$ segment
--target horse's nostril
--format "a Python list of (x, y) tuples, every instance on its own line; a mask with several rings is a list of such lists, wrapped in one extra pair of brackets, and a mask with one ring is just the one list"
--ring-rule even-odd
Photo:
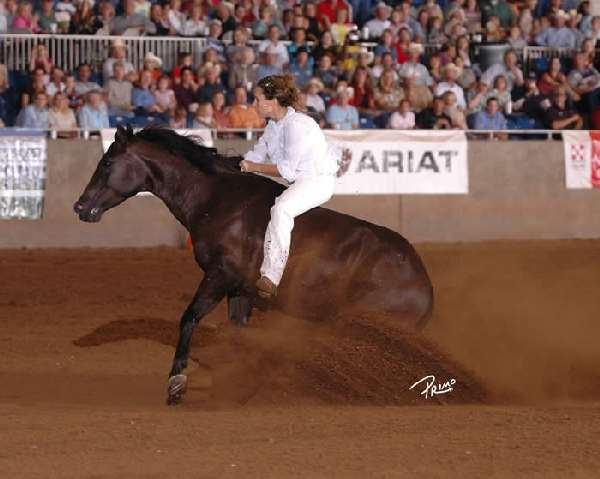
[(73, 208), (76, 213), (78, 213), (83, 209), (83, 205), (78, 201), (76, 203), (75, 201)]

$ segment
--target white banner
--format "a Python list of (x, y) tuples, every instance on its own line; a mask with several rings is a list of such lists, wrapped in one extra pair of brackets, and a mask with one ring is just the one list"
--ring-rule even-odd
[(328, 141), (340, 148), (351, 150), (351, 159), (342, 165), (341, 175), (338, 179), (335, 193), (342, 195), (373, 194), (468, 194), (468, 177), (467, 142), (465, 132), (458, 130), (412, 131), (372, 130), (337, 131), (325, 131)]
[[(206, 129), (178, 129), (177, 132), (178, 133), (185, 136), (192, 135), (198, 138), (202, 141), (203, 145), (209, 147), (213, 147), (214, 145), (211, 131)], [(102, 147), (105, 153), (113, 142), (116, 129), (105, 129), (101, 130)]]
[(46, 175), (47, 159), (46, 139), (44, 134), (29, 136), (0, 136), (0, 219), (40, 219), (42, 215)]
[(566, 187), (572, 189), (583, 189), (600, 188), (600, 132), (594, 131), (563, 131), (563, 137)]

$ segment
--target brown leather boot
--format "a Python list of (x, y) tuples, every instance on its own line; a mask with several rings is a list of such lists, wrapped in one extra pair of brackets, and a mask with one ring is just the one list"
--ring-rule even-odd
[(267, 276), (263, 276), (256, 281), (255, 285), (257, 288), (258, 295), (262, 298), (266, 299), (270, 299), (277, 295), (277, 287)]

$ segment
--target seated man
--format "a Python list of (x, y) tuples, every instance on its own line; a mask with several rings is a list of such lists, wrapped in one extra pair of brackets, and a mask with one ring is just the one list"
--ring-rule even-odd
[(506, 120), (503, 114), (499, 110), (498, 99), (491, 97), (487, 99), (485, 109), (475, 114), (474, 121), (474, 130), (506, 130)]
[(124, 10), (123, 14), (113, 18), (110, 24), (110, 35), (140, 35), (144, 33), (153, 34), (156, 32), (156, 25), (145, 15), (135, 12), (136, 6), (136, 0), (123, 0), (123, 6)]
[(82, 96), (93, 90), (99, 90), (100, 88), (99, 84), (89, 80), (91, 79), (92, 71), (91, 66), (87, 63), (81, 63), (77, 69), (78, 79), (75, 84), (75, 93)]
[(33, 103), (26, 106), (19, 112), (16, 121), (16, 125), (20, 127), (39, 129), (49, 129), (48, 95), (43, 91), (37, 91), (33, 97)]
[(353, 106), (349, 104), (350, 99), (354, 92), (351, 87), (339, 87), (337, 93), (337, 103), (330, 106), (327, 111), (326, 116), (326, 121), (329, 127), (336, 129), (348, 130), (357, 129), (359, 128), (359, 117), (357, 109)]
[(100, 90), (93, 90), (87, 93), (85, 103), (81, 108), (78, 115), (78, 119), (80, 128), (93, 130), (98, 129), (109, 128), (109, 120), (106, 105), (104, 104)]
[(583, 119), (576, 111), (568, 107), (566, 102), (567, 98), (567, 93), (565, 88), (559, 85), (553, 92), (552, 104), (546, 112), (545, 118), (547, 127), (553, 130), (574, 129), (581, 129), (583, 125)]
[(109, 114), (113, 116), (133, 116), (132, 95), (133, 86), (131, 82), (125, 78), (125, 68), (122, 62), (118, 62), (114, 64), (114, 76), (109, 80), (107, 88), (108, 92), (108, 98)]
[(135, 114), (143, 116), (153, 114), (163, 121), (167, 122), (167, 117), (163, 113), (162, 108), (157, 103), (155, 95), (150, 89), (152, 82), (152, 73), (147, 70), (143, 70), (140, 74), (140, 80), (138, 84), (132, 91), (132, 104)]
[(437, 96), (433, 101), (432, 106), (423, 110), (417, 119), (418, 127), (422, 129), (451, 129), (451, 119), (444, 113), (445, 105), (443, 98)]

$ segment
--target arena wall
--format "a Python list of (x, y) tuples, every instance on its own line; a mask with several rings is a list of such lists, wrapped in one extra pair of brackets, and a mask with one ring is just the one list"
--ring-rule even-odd
[[(331, 208), (390, 227), (415, 242), (431, 241), (452, 242), (507, 239), (600, 238), (600, 193), (596, 191), (569, 190), (565, 189), (562, 143), (551, 141), (473, 141), (469, 143), (470, 194), (463, 195), (337, 196), (328, 203)], [(162, 203), (152, 196), (137, 197), (105, 215), (101, 224), (88, 224), (80, 222), (72, 211), (72, 205), (85, 186), (101, 154), (101, 142), (90, 140), (49, 140), (48, 145), (48, 177), (43, 220), (36, 221), (0, 220), (0, 248), (39, 247), (122, 247), (168, 245), (181, 245), (185, 240), (185, 232)], [(243, 153), (251, 144), (242, 140), (220, 140), (216, 145), (222, 153)]]

